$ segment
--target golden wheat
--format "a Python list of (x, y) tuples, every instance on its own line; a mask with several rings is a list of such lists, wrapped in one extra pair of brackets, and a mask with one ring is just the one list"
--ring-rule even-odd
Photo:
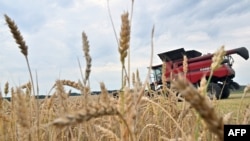
[(124, 12), (126, 13), (122, 14), (121, 18), (122, 22), (120, 35), (119, 46), (120, 60), (122, 64), (122, 66), (124, 66), (125, 60), (126, 57), (128, 53), (127, 54), (128, 47), (129, 49), (130, 33), (130, 23), (128, 17), (129, 16), (128, 12)]
[(90, 119), (104, 116), (113, 115), (119, 115), (119, 112), (116, 107), (111, 106), (103, 107), (104, 106), (97, 103), (94, 104), (89, 104), (88, 107), (85, 108), (79, 111), (73, 113), (69, 113), (64, 116), (60, 117), (56, 119), (52, 122), (52, 125), (59, 126), (66, 126), (75, 124), (90, 120)]
[(9, 92), (9, 83), (7, 82), (5, 84), (4, 91), (5, 97)]
[(214, 133), (218, 135), (218, 138), (222, 141), (224, 137), (223, 132), (224, 134), (224, 124), (222, 118), (220, 117), (216, 114), (214, 109), (210, 102), (208, 101), (206, 97), (201, 95), (195, 87), (186, 79), (180, 76), (173, 82), (174, 87), (177, 88), (180, 93), (196, 110), (204, 120), (207, 124), (208, 128)]
[(60, 80), (60, 83), (63, 85), (69, 86), (74, 88), (78, 90), (80, 90), (80, 87), (78, 82), (76, 82), (69, 80)]
[(89, 47), (90, 49), (89, 44), (89, 42), (87, 36), (85, 32), (82, 32), (82, 38), (83, 46), (83, 50), (86, 62), (85, 76), (84, 81), (84, 85), (86, 85), (86, 82), (89, 81), (89, 78), (91, 70), (91, 60), (92, 60), (90, 55), (89, 52)]
[[(76, 82), (69, 80), (57, 80), (53, 87), (55, 90), (54, 94), (49, 96), (42, 100), (35, 99), (30, 93), (31, 86), (33, 86), (33, 81), (10, 90), (11, 96), (11, 101), (8, 101), (0, 96), (0, 140), (23, 140), (46, 141), (59, 140), (63, 141), (76, 140), (101, 140), (106, 141), (113, 140), (117, 141), (158, 140), (183, 140), (187, 141), (200, 140), (208, 140), (210, 141), (223, 140), (223, 123), (229, 123), (233, 113), (223, 114), (223, 118), (216, 114), (212, 104), (214, 104), (205, 97), (206, 86), (210, 81), (206, 82), (205, 76), (202, 80), (199, 89), (194, 88), (192, 84), (183, 77), (178, 77), (171, 84), (174, 88), (167, 88), (165, 75), (166, 67), (163, 62), (163, 72), (162, 76), (164, 92), (168, 94), (168, 98), (153, 92), (154, 97), (145, 97), (145, 88), (148, 84), (148, 77), (142, 85), (138, 70), (132, 75), (133, 88), (123, 86), (122, 91), (118, 91), (119, 98), (115, 99), (108, 91), (103, 82), (100, 83), (101, 94), (97, 96), (91, 95), (91, 90), (90, 86), (86, 84), (89, 79), (91, 68), (91, 58), (89, 54), (89, 44), (86, 34), (82, 33), (83, 48), (86, 64), (85, 77), (83, 82), (80, 81)], [(125, 72), (124, 62), (128, 53), (130, 37), (130, 26), (132, 18), (129, 21), (127, 12), (121, 16), (122, 22), (119, 47), (120, 59)], [(23, 54), (27, 60), (28, 49), (15, 23), (5, 14), (6, 21), (11, 31)], [(224, 45), (214, 56), (211, 68), (213, 71), (219, 66), (223, 56), (225, 55), (224, 50)], [(242, 101), (238, 111), (245, 110), (237, 115), (244, 115), (242, 123), (249, 123), (250, 112), (248, 107), (242, 108)], [(64, 85), (72, 87), (80, 91), (81, 96), (75, 97), (71, 97), (65, 90)], [(184, 57), (183, 68), (184, 74), (188, 71), (185, 56)], [(5, 96), (9, 93), (9, 85), (6, 81), (4, 91)], [(178, 93), (186, 100), (178, 104)], [(244, 90), (243, 98), (250, 89), (249, 84)], [(129, 76), (122, 76), (124, 85)], [(153, 37), (154, 29), (153, 27), (151, 46), (153, 51)], [(203, 120), (202, 121), (192, 107), (199, 113)], [(29, 90), (27, 95), (22, 88)], [(150, 65), (152, 67), (152, 56)], [(151, 73), (149, 69), (148, 76)], [(216, 135), (211, 134), (210, 131)], [(132, 0), (132, 6), (134, 1)], [(241, 119), (237, 117), (237, 120)]]
[(28, 48), (19, 30), (18, 29), (17, 25), (15, 23), (9, 16), (5, 14), (4, 16), (7, 23), (16, 42), (19, 46), (19, 48), (20, 48), (23, 55), (26, 56), (28, 55)]
[(95, 126), (99, 131), (102, 136), (99, 138), (101, 139), (105, 137), (109, 140), (120, 141), (120, 138), (112, 131), (108, 129), (101, 126)]
[(33, 88), (33, 94), (35, 95), (34, 83), (31, 71), (30, 64), (28, 58), (28, 47), (25, 42), (17, 26), (13, 20), (5, 14), (4, 16), (8, 26), (9, 27), (12, 34), (16, 42), (19, 46), (20, 50), (21, 48), (21, 53), (24, 55), (28, 68), (31, 81), (31, 84)]
[(186, 55), (184, 55), (183, 58), (183, 69), (184, 75), (185, 77), (188, 71), (188, 59)]
[(224, 49), (226, 47), (222, 46), (221, 47), (221, 48), (215, 52), (213, 57), (212, 57), (211, 72), (215, 71), (220, 66), (222, 61), (223, 61), (223, 57), (224, 57), (226, 53)]

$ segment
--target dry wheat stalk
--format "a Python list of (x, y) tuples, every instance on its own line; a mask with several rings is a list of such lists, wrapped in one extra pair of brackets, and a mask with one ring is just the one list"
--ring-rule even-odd
[(28, 89), (31, 90), (32, 86), (30, 82), (28, 82), (20, 86), (20, 88), (24, 89)]
[(133, 73), (132, 74), (132, 83), (134, 87), (135, 91), (139, 91), (142, 85), (142, 83), (140, 77), (139, 71), (137, 68), (136, 73), (137, 74)]
[(98, 125), (96, 125), (94, 126), (98, 129), (96, 130), (100, 130), (99, 131), (102, 135), (102, 137), (105, 137), (109, 140), (120, 141), (120, 138), (112, 131), (108, 129)]
[[(137, 110), (139, 105), (136, 105), (136, 101), (138, 100), (138, 91), (130, 90), (129, 87), (125, 87), (123, 93), (122, 91), (121, 97), (118, 102), (118, 108), (120, 111), (120, 112), (124, 118), (126, 122), (120, 125), (121, 135), (121, 140), (124, 141), (128, 140), (129, 138), (130, 136), (132, 141), (133, 139), (133, 141), (137, 138), (135, 138), (136, 126), (136, 121), (138, 117), (138, 112)], [(134, 88), (137, 89), (139, 88)]]
[(139, 140), (142, 135), (147, 128), (153, 128), (158, 130), (162, 132), (167, 135), (169, 134), (160, 126), (155, 124), (147, 124), (141, 131), (139, 135), (138, 140)]
[(200, 85), (198, 89), (199, 93), (205, 96), (206, 96), (207, 92), (206, 94), (207, 90), (207, 81), (205, 76), (203, 76), (200, 82)]
[(178, 124), (176, 120), (173, 116), (172, 113), (171, 113), (164, 108), (163, 105), (159, 104), (161, 103), (154, 102), (154, 101), (149, 99), (145, 97), (141, 97), (143, 98), (140, 100), (145, 101), (147, 101), (145, 102), (151, 103), (162, 110), (166, 115), (167, 113), (167, 115), (174, 123), (178, 129), (181, 133), (183, 137), (186, 137), (185, 133), (181, 127), (180, 128), (179, 122)]
[(184, 55), (183, 58), (183, 69), (184, 75), (185, 77), (188, 71), (188, 62), (187, 64), (188, 60), (186, 55)]
[(226, 114), (223, 116), (223, 122), (226, 124), (228, 124), (232, 116), (233, 112), (230, 112)]
[(68, 98), (68, 94), (66, 94), (65, 90), (62, 83), (61, 82), (63, 81), (57, 80), (56, 83), (56, 94), (62, 98), (64, 100), (66, 100)]
[(92, 60), (90, 55), (89, 52), (89, 42), (87, 36), (85, 32), (82, 32), (82, 38), (83, 46), (83, 50), (86, 62), (85, 76), (84, 81), (84, 85), (86, 85), (86, 84), (89, 79), (90, 74), (91, 70), (91, 60)]
[(142, 83), (141, 82), (139, 70), (137, 68), (136, 73), (136, 82), (137, 82), (139, 87), (140, 87)]
[(211, 68), (211, 72), (215, 71), (216, 69), (220, 67), (222, 60), (223, 62), (223, 57), (224, 57), (226, 53), (224, 49), (224, 46), (221, 46), (221, 48), (215, 52), (213, 57), (212, 60)]
[(244, 88), (244, 93), (246, 96), (246, 93), (250, 91), (250, 84), (248, 85)]
[(15, 105), (17, 109), (16, 113), (18, 117), (18, 122), (22, 127), (29, 128), (30, 126), (29, 114), (28, 107), (28, 102), (27, 102), (25, 97), (26, 97), (22, 91), (20, 90), (22, 89), (17, 88), (15, 94), (13, 96), (15, 103)]
[(127, 76), (125, 75), (122, 80), (123, 80), (123, 84), (122, 82), (124, 88), (127, 84)]
[(167, 66), (166, 62), (163, 62), (162, 65), (162, 76), (161, 77), (162, 81), (163, 93), (166, 94), (167, 90), (167, 79), (165, 75), (166, 73), (167, 68), (166, 64)]
[[(61, 80), (56, 80), (59, 81), (60, 81), (61, 84), (67, 86), (74, 88), (81, 91), (81, 87), (79, 83), (80, 82), (75, 82), (70, 80), (66, 80), (65, 79)], [(55, 83), (50, 90), (49, 93), (56, 87), (56, 83)]]
[(33, 94), (35, 95), (34, 83), (32, 75), (30, 66), (28, 58), (28, 47), (25, 42), (17, 26), (13, 20), (5, 14), (4, 16), (8, 26), (9, 27), (12, 34), (16, 42), (19, 46), (19, 47), (21, 50), (21, 52), (25, 57), (28, 68), (31, 81), (33, 89)]
[(69, 95), (66, 93), (64, 88), (63, 85), (60, 80), (57, 80), (56, 83), (56, 93), (59, 97), (60, 101), (62, 107), (59, 108), (63, 110), (61, 111), (62, 113), (67, 112), (69, 107), (68, 108), (68, 104), (67, 100)]
[(99, 117), (103, 116), (112, 115), (119, 115), (119, 112), (116, 107), (112, 106), (102, 107), (104, 106), (97, 103), (93, 104), (89, 104), (86, 108), (70, 114), (66, 114), (65, 116), (60, 117), (56, 119), (52, 122), (52, 125), (57, 126), (65, 126), (72, 125), (78, 123), (79, 123), (90, 120), (90, 119)]
[(32, 86), (31, 82), (29, 82), (20, 86), (21, 89), (25, 89), (25, 93), (28, 95), (31, 95)]
[(250, 84), (249, 84), (244, 88), (244, 92), (241, 98), (241, 103), (240, 101), (239, 109), (237, 113), (237, 123), (239, 123), (239, 114), (242, 107), (244, 97), (246, 96), (247, 92), (249, 92), (250, 90)]
[(132, 83), (135, 88), (136, 81), (135, 78), (135, 73), (133, 71), (132, 76)]
[(9, 92), (9, 83), (7, 82), (5, 83), (4, 92), (4, 93), (6, 97)]
[(244, 112), (244, 118), (242, 124), (249, 124), (250, 122), (250, 107), (248, 104)]
[(200, 115), (206, 123), (209, 130), (217, 135), (221, 141), (223, 141), (224, 135), (223, 136), (224, 130), (223, 132), (224, 126), (223, 119), (216, 114), (214, 109), (212, 105), (207, 99), (206, 97), (201, 95), (195, 87), (186, 79), (184, 77), (178, 76), (177, 78), (173, 83), (174, 88), (176, 88), (181, 94), (185, 99), (187, 101), (191, 104), (191, 106), (195, 108), (196, 110)]
[(122, 66), (124, 66), (125, 60), (126, 57), (128, 53), (127, 52), (127, 51), (129, 47), (130, 37), (130, 25), (128, 17), (129, 16), (128, 12), (124, 12), (126, 13), (122, 14), (121, 18), (122, 22), (120, 34), (119, 46), (120, 60), (122, 64)]
[(100, 99), (99, 98), (100, 102), (103, 102), (105, 104), (110, 102), (110, 98), (107, 90), (104, 83), (102, 82), (101, 81), (100, 86), (101, 90)]
[[(100, 84), (102, 92), (98, 101), (88, 101), (87, 97), (85, 97), (84, 106), (82, 109), (76, 112), (66, 114), (65, 116), (60, 117), (56, 119), (52, 122), (52, 125), (59, 126), (65, 126), (83, 122), (83, 121), (87, 121), (91, 119), (108, 115), (120, 115), (120, 113), (118, 109), (117, 108), (115, 101), (113, 101), (109, 99), (107, 91), (103, 83)], [(88, 95), (86, 92), (85, 95)]]
[[(74, 88), (78, 90), (80, 90), (80, 87), (78, 82), (76, 82), (69, 80), (60, 80), (60, 83), (63, 85), (69, 86)], [(55, 85), (56, 85), (56, 84), (55, 83)]]
[(3, 99), (4, 101), (1, 90), (0, 93), (0, 112), (2, 110), (4, 105), (3, 104)]
[(28, 55), (28, 48), (19, 30), (18, 29), (18, 28), (14, 21), (5, 14), (4, 16), (7, 23), (10, 29), (12, 34), (13, 34), (13, 36), (16, 41), (16, 42), (19, 46), (19, 48), (20, 48), (23, 55), (26, 56)]
[[(126, 79), (124, 79), (124, 71), (125, 73), (125, 78), (127, 78), (129, 86), (130, 84), (130, 80), (129, 76), (130, 74), (127, 75), (126, 69), (125, 66), (125, 59), (129, 53), (128, 53), (130, 38), (130, 23), (128, 17), (129, 16), (128, 12), (125, 12), (125, 13), (121, 15), (121, 19), (122, 23), (121, 27), (120, 36), (119, 45), (118, 50), (120, 54), (120, 60), (122, 65), (121, 76), (122, 77), (121, 82), (121, 89), (123, 89), (125, 85), (124, 86), (124, 81), (126, 81)], [(130, 67), (129, 63), (131, 62), (128, 62), (128, 66), (130, 69)]]

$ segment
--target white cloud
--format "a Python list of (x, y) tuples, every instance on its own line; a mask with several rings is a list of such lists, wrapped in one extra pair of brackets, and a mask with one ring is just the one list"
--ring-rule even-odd
[(204, 41), (208, 41), (210, 38), (208, 34), (204, 32), (192, 32), (194, 33), (191, 32), (188, 36), (187, 34), (186, 40), (196, 42)]

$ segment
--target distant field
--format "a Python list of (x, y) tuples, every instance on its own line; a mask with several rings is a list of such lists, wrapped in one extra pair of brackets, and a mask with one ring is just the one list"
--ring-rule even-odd
[[(246, 112), (245, 109), (249, 109), (250, 103), (250, 94), (247, 94), (242, 100), (242, 97), (243, 93), (232, 93), (228, 99), (219, 100), (215, 102), (215, 107), (219, 115), (224, 115), (228, 113), (232, 112), (232, 117), (230, 121), (230, 124), (237, 123), (241, 121), (241, 119), (243, 119), (244, 112)], [(236, 122), (238, 111), (240, 115), (238, 121), (237, 120)], [(241, 109), (240, 111), (238, 110)], [(248, 124), (250, 124), (249, 122)], [(243, 109), (245, 110), (242, 110)]]

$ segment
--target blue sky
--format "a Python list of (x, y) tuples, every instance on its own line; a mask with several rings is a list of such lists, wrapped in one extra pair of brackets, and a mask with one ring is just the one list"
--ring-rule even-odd
[[(107, 4), (107, 0), (57, 0), (53, 1), (47, 0), (26, 0), (25, 3), (21, 0), (0, 0), (0, 11), (1, 15), (0, 22), (0, 44), (1, 48), (0, 57), (1, 62), (0, 71), (0, 79), (1, 89), (7, 80), (12, 87), (28, 82), (29, 78), (25, 60), (14, 41), (4, 20), (4, 14), (6, 14), (14, 20), (18, 26), (29, 48), (29, 58), (33, 76), (37, 70), (40, 94), (46, 94), (57, 79), (66, 79), (74, 81), (78, 81), (81, 77), (77, 61), (79, 57), (84, 71), (85, 64), (83, 56), (81, 34), (84, 30), (88, 36), (90, 47), (90, 54), (92, 57), (92, 70), (90, 78), (91, 86), (93, 90), (99, 90), (99, 82), (103, 81), (108, 89), (119, 89), (121, 84), (119, 55), (117, 49), (117, 45), (111, 23), (108, 15)], [(182, 47), (186, 49), (193, 49), (198, 50), (204, 53), (215, 52), (221, 45), (225, 45), (226, 50), (244, 46), (250, 51), (250, 1), (246, 0), (237, 1), (233, 0), (222, 0), (218, 1), (204, 0), (200, 1), (194, 0), (157, 0), (151, 1), (139, 0), (135, 0), (131, 36), (131, 71), (135, 72), (138, 68), (142, 81), (146, 76), (150, 53), (150, 43), (151, 29), (155, 24), (154, 49), (154, 64), (159, 64), (161, 61), (156, 54)], [(125, 11), (130, 11), (131, 7), (131, 0), (109, 0), (111, 11), (116, 31), (119, 35), (120, 29), (120, 15)], [(250, 67), (249, 62), (234, 54), (235, 63), (233, 67), (236, 71), (236, 76), (234, 80), (242, 84), (249, 84), (249, 73)]]

